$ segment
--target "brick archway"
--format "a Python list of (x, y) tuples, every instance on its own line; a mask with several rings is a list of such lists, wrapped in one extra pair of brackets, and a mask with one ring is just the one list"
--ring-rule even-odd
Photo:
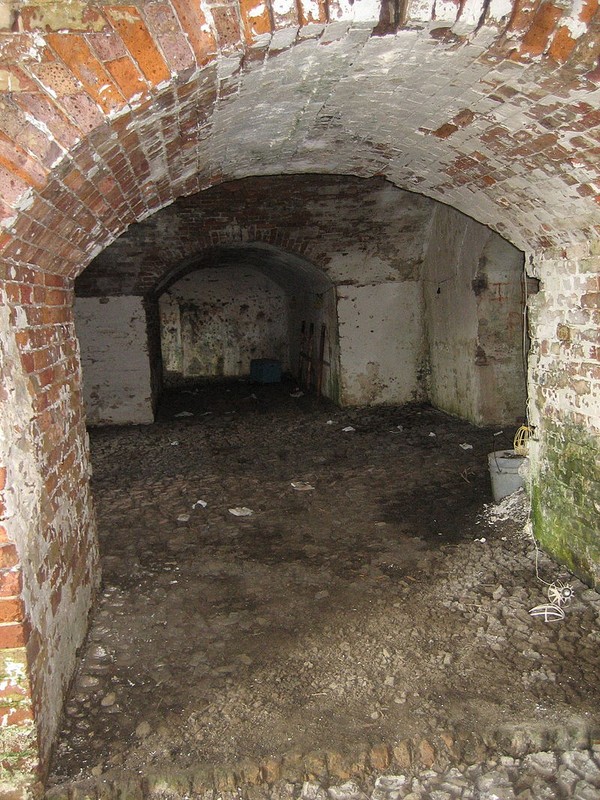
[[(234, 177), (297, 172), (386, 176), (394, 184), (443, 201), (497, 230), (527, 253), (527, 270), (543, 282), (532, 308), (533, 349), (530, 364), (530, 418), (537, 431), (533, 459), (535, 528), (544, 544), (589, 581), (598, 583), (600, 557), (597, 536), (597, 457), (600, 426), (597, 315), (599, 290), (598, 143), (598, 12), (595, 0), (560, 7), (549, 2), (406, 3), (401, 8), (368, 0), (276, 4), (247, 1), (222, 5), (189, 0), (134, 5), (3, 3), (0, 7), (0, 86), (3, 91), (0, 121), (0, 238), (3, 357), (3, 399), (15, 414), (3, 443), (0, 466), (5, 467), (0, 545), (2, 573), (0, 639), (8, 681), (2, 721), (26, 726), (33, 707), (38, 747), (11, 788), (27, 784), (36, 759), (45, 769), (96, 579), (95, 534), (87, 490), (87, 457), (81, 409), (79, 365), (71, 306), (73, 278), (132, 222), (141, 220), (180, 197)], [(25, 671), (10, 666), (27, 662), (31, 691)], [(22, 494), (24, 473), (32, 492)], [(25, 589), (16, 591), (21, 570)]]

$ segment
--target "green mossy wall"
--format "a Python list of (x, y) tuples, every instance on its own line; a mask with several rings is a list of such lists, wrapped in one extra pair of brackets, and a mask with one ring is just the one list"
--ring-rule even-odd
[(600, 588), (600, 437), (576, 425), (545, 420), (541, 432), (541, 445), (537, 471), (532, 480), (532, 512), (535, 537), (543, 549), (588, 584), (596, 589)]

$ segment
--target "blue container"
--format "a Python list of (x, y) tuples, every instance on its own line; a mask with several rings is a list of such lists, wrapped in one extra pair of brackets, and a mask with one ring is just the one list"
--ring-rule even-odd
[(266, 384), (271, 383), (276, 383), (281, 381), (281, 362), (273, 359), (252, 359), (250, 367), (250, 379), (254, 382)]

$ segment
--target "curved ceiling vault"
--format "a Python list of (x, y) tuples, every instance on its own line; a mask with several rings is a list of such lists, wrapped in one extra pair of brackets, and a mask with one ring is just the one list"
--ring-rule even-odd
[(104, 3), (37, 4), (14, 3), (10, 28), (0, 33), (0, 86), (4, 88), (0, 121), (1, 254), (6, 265), (28, 264), (73, 277), (130, 225), (178, 199), (221, 182), (247, 176), (309, 172), (384, 177), (396, 185), (448, 203), (494, 229), (527, 252), (598, 238), (600, 119), (599, 14), (597, 0), (576, 0), (556, 5), (548, 0), (408, 0), (397, 14), (395, 4), (370, 0), (300, 0), (220, 2), (209, 0), (166, 0), (117, 6)]
[[(317, 285), (330, 285), (330, 280), (346, 282), (350, 276), (344, 262), (351, 250), (358, 250), (373, 263), (383, 259), (388, 268), (378, 279), (396, 280), (413, 277), (422, 259), (434, 202), (420, 195), (403, 191), (381, 178), (368, 179), (326, 175), (295, 175), (249, 178), (226, 182), (186, 198), (182, 198), (130, 229), (96, 257), (75, 283), (78, 296), (157, 294), (176, 277), (203, 266), (227, 265), (234, 257), (238, 265), (267, 266), (274, 277), (281, 274), (278, 253), (298, 276), (309, 269), (308, 277)], [(362, 266), (363, 280), (373, 280), (375, 263)], [(332, 252), (337, 252), (338, 263), (333, 263)], [(351, 275), (356, 279), (356, 268)]]
[(251, 244), (227, 245), (212, 247), (198, 253), (192, 258), (178, 264), (153, 287), (154, 294), (158, 296), (191, 272), (217, 267), (218, 269), (238, 268), (255, 270), (274, 281), (287, 295), (309, 289), (317, 293), (326, 291), (331, 288), (331, 283), (323, 273), (310, 262), (294, 254), (268, 244), (253, 243)]

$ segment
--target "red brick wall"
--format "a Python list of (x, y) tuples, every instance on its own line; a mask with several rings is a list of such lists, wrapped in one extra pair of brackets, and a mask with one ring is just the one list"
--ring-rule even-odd
[(600, 539), (598, 522), (600, 518), (600, 256), (594, 243), (547, 253), (536, 266), (543, 290), (531, 299), (532, 349), (530, 360), (530, 420), (535, 427), (532, 448), (532, 494), (534, 530), (542, 544), (558, 559), (589, 584), (600, 588)]
[[(73, 670), (75, 653), (85, 634), (87, 613), (99, 577), (93, 515), (88, 487), (87, 439), (81, 409), (79, 360), (72, 315), (72, 284), (65, 279), (36, 269), (8, 267), (0, 284), (0, 309), (2, 313), (3, 409), (3, 487), (0, 578), (0, 645), (5, 648), (4, 657), (14, 662), (21, 648), (26, 656), (27, 667), (20, 685), (12, 688), (3, 715), (7, 724), (29, 726), (32, 710), (37, 722), (38, 752), (44, 766), (59, 721), (62, 699)], [(9, 729), (0, 729), (2, 737), (12, 737)]]

